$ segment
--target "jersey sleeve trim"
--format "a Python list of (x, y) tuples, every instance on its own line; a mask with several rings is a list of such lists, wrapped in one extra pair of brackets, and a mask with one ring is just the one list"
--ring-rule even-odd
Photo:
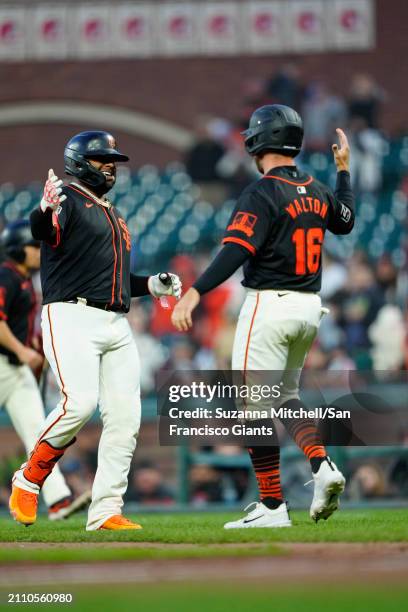
[(289, 180), (278, 176), (272, 175), (266, 175), (262, 177), (264, 178), (262, 179), (273, 179), (287, 183), (291, 185), (298, 186), (306, 186), (312, 183), (314, 179), (311, 175), (308, 180), (304, 182), (300, 183), (292, 181)]
[(255, 255), (256, 251), (255, 247), (246, 241), (242, 239), (235, 237), (226, 237), (222, 240), (222, 244), (229, 243), (235, 243), (240, 245), (246, 248), (251, 254)]
[(8, 320), (8, 316), (2, 311), (0, 309), (0, 320), (6, 321)]

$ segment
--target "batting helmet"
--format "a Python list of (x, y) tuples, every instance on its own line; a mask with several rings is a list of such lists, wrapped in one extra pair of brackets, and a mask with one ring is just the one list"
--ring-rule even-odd
[(298, 113), (290, 107), (282, 105), (275, 104), (273, 105), (266, 105), (255, 110), (250, 119), (249, 126), (247, 130), (243, 132), (246, 151), (253, 156), (267, 150), (273, 152), (284, 154), (291, 157), (295, 157), (300, 152), (303, 138), (303, 123)]
[(0, 236), (0, 245), (5, 256), (12, 259), (18, 263), (23, 263), (25, 259), (25, 255), (24, 246), (33, 246), (40, 247), (40, 242), (34, 239), (32, 235), (29, 221), (25, 220), (18, 220), (7, 225)]
[(116, 148), (116, 142), (113, 136), (109, 133), (102, 131), (86, 131), (78, 134), (71, 138), (67, 144), (64, 151), (65, 173), (76, 177), (86, 184), (92, 187), (101, 187), (106, 183), (106, 178), (104, 174), (89, 163), (88, 159), (99, 159), (104, 161), (125, 162), (129, 160), (129, 157), (120, 153)]

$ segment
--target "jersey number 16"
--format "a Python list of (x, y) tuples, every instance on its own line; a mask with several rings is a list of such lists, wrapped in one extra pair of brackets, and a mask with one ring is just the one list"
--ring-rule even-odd
[(317, 272), (320, 266), (321, 250), (324, 237), (323, 229), (319, 228), (313, 228), (306, 230), (302, 228), (297, 228), (292, 235), (292, 242), (294, 242), (296, 251), (296, 275), (303, 275), (307, 273), (313, 274)]

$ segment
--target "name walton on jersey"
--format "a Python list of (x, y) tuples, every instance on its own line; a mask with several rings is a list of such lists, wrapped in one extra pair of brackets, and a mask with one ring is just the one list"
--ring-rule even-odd
[(285, 209), (292, 219), (296, 219), (297, 216), (304, 213), (313, 213), (319, 215), (323, 220), (326, 216), (328, 211), (328, 206), (326, 202), (321, 202), (318, 198), (308, 197), (301, 197), (301, 198), (293, 200)]

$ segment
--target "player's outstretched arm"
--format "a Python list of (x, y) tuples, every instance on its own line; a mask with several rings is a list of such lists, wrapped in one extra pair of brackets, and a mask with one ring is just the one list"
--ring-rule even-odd
[(174, 309), (172, 315), (172, 324), (180, 331), (188, 331), (192, 326), (192, 313), (199, 303), (202, 295), (210, 291), (228, 279), (250, 256), (249, 250), (233, 243), (228, 243), (222, 248), (213, 261), (200, 277), (181, 299)]
[(350, 149), (347, 137), (343, 130), (337, 127), (337, 132), (339, 139), (339, 144), (333, 144), (332, 149), (337, 170), (337, 178), (333, 206), (328, 225), (328, 230), (335, 234), (342, 235), (350, 233), (354, 226), (355, 214), (355, 198), (351, 186), (349, 168), (350, 170)]

